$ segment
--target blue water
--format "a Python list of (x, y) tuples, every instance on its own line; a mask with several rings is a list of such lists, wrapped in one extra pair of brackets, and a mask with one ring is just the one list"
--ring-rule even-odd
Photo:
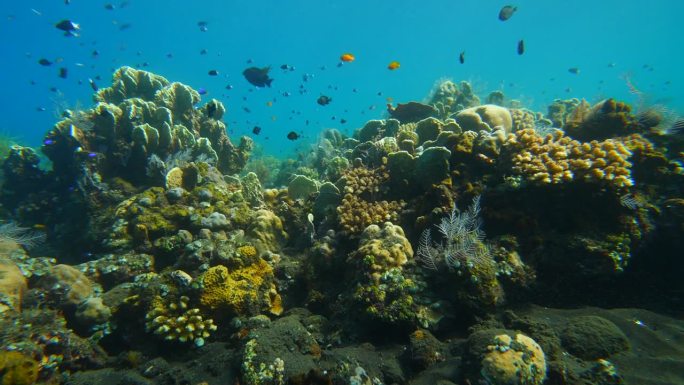
[[(105, 1), (73, 0), (68, 6), (61, 0), (1, 2), (0, 43), (2, 57), (0, 76), (0, 130), (29, 145), (38, 145), (62, 108), (87, 107), (92, 104), (92, 91), (86, 79), (99, 76), (98, 86), (108, 87), (113, 70), (123, 65), (141, 68), (207, 91), (203, 103), (212, 97), (221, 100), (229, 110), (225, 119), (232, 138), (251, 134), (268, 154), (287, 154), (297, 146), (306, 147), (325, 128), (335, 127), (350, 133), (369, 119), (383, 117), (388, 96), (393, 103), (424, 99), (437, 79), (470, 80), (481, 97), (498, 88), (530, 108), (541, 111), (555, 98), (583, 97), (592, 102), (610, 96), (631, 102), (636, 101), (624, 83), (625, 74), (652, 99), (684, 115), (683, 85), (684, 37), (679, 26), (684, 12), (684, 2), (676, 0), (638, 1), (599, 0), (545, 1), (517, 1), (518, 11), (507, 23), (497, 20), (498, 11), (505, 2), (485, 0), (426, 0), (324, 1), (320, 0), (222, 1), (136, 0), (112, 2), (116, 9), (106, 10)], [(272, 65), (273, 88), (255, 89), (240, 75), (245, 67)], [(81, 24), (81, 37), (66, 37), (53, 25), (64, 18)], [(357, 60), (337, 68), (340, 54), (352, 52)], [(40, 58), (64, 60), (47, 68), (37, 64)], [(322, 108), (315, 101), (322, 94), (332, 97), (332, 103)], [(526, 52), (521, 57), (515, 53), (518, 39), (525, 39)], [(304, 135), (295, 143), (285, 138), (292, 129)], [(401, 68), (390, 72), (385, 66), (394, 59), (401, 63)], [(59, 67), (68, 67), (68, 79), (57, 77)], [(255, 124), (263, 128), (259, 137), (250, 133)], [(206, 20), (209, 29), (203, 33), (196, 23)], [(458, 54), (465, 50), (466, 64), (458, 64)], [(295, 66), (294, 72), (280, 70), (282, 64)], [(570, 67), (580, 68), (579, 76), (567, 72)], [(315, 77), (303, 84), (302, 76), (308, 73)], [(211, 69), (219, 70), (219, 77), (208, 76)], [(307, 93), (298, 93), (302, 83)]]

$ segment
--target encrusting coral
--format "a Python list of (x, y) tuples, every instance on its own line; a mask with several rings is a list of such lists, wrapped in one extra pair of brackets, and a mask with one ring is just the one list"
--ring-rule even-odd
[(619, 141), (608, 139), (600, 142), (594, 141), (583, 143), (565, 136), (558, 130), (543, 137), (530, 129), (524, 129), (516, 132), (507, 138), (505, 145), (511, 151), (512, 170), (531, 182), (545, 184), (555, 184), (577, 180), (582, 180), (588, 182), (601, 182), (617, 189), (633, 186), (630, 169), (631, 164), (627, 159), (631, 156), (631, 152)]

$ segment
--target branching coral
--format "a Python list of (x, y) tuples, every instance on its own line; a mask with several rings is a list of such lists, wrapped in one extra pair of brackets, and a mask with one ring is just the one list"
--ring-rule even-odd
[(189, 308), (189, 298), (186, 296), (181, 296), (178, 303), (172, 302), (166, 305), (160, 297), (153, 301), (153, 307), (146, 315), (146, 330), (160, 336), (169, 341), (190, 342), (194, 343), (198, 347), (203, 346), (207, 337), (217, 328), (212, 319), (204, 319), (198, 308)]
[(630, 168), (632, 164), (626, 160), (631, 156), (631, 152), (619, 141), (608, 139), (600, 142), (594, 141), (583, 143), (564, 136), (562, 131), (558, 130), (543, 137), (530, 129), (523, 129), (508, 137), (505, 146), (510, 151), (513, 171), (525, 177), (528, 181), (543, 184), (556, 184), (576, 180), (582, 180), (588, 182), (600, 182), (618, 189), (629, 187), (633, 185)]
[(362, 167), (357, 167), (347, 170), (344, 175), (345, 184), (344, 193), (341, 204), (337, 207), (339, 222), (345, 232), (350, 233), (359, 233), (372, 224), (398, 221), (399, 210), (406, 204), (402, 201), (390, 201), (377, 199), (382, 193), (382, 185), (389, 179), (389, 175), (384, 166), (373, 169)]

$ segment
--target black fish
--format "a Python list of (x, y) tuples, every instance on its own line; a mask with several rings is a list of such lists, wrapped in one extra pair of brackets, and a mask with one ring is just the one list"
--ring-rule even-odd
[(243, 71), (243, 75), (248, 82), (257, 87), (264, 87), (266, 86), (271, 87), (271, 82), (274, 80), (267, 75), (270, 69), (270, 65), (269, 67), (257, 68), (259, 67), (249, 67)]
[(509, 5), (505, 5), (507, 6), (502, 7), (500, 11), (498, 16), (499, 20), (504, 21), (510, 19), (517, 10), (517, 7)]
[(74, 31), (80, 30), (80, 26), (79, 24), (67, 19), (65, 19), (55, 24), (56, 28), (65, 32), (65, 36), (78, 36), (78, 34)]
[(576, 67), (571, 67), (573, 68), (569, 68), (568, 71), (573, 74), (578, 75), (580, 73), (580, 69)]
[(65, 79), (67, 78), (68, 74), (68, 69), (65, 67), (63, 67), (59, 69), (59, 77)]
[(317, 103), (322, 106), (329, 104), (332, 100), (333, 99), (325, 95), (321, 95), (317, 100)]
[(252, 133), (256, 135), (259, 135), (261, 131), (261, 127), (257, 126), (254, 126), (252, 130)]
[(208, 75), (212, 76), (216, 76), (220, 73), (216, 70), (209, 70), (208, 73)]
[(107, 10), (114, 10), (115, 8), (114, 4), (108, 3), (104, 5), (104, 8)]
[(292, 140), (296, 140), (301, 137), (300, 136), (300, 135), (294, 131), (292, 131), (287, 134), (287, 139)]
[(525, 45), (523, 39), (519, 40), (517, 47), (517, 51), (518, 55), (523, 55), (525, 51)]
[(43, 66), (49, 66), (53, 64), (52, 62), (44, 58), (43, 58), (39, 60), (38, 63)]
[(342, 118), (341, 120), (340, 118), (340, 123), (343, 124), (344, 124), (348, 121), (346, 119)]
[(98, 91), (99, 88), (98, 87), (94, 81), (93, 79), (89, 78), (88, 80), (90, 85), (93, 90), (94, 91)]
[(207, 49), (202, 49), (200, 52), (201, 55), (206, 55), (208, 53)]
[(460, 64), (464, 64), (465, 60), (465, 51), (462, 51), (459, 56), (459, 60)]
[(199, 21), (197, 24), (200, 30), (200, 31), (204, 32), (208, 31), (208, 23), (205, 21)]

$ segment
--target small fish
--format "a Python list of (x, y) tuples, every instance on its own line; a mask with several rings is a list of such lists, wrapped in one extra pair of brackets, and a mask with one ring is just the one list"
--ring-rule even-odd
[(45, 66), (51, 66), (53, 63), (47, 59), (43, 58), (41, 58), (38, 62), (40, 65)]
[(290, 131), (287, 135), (287, 139), (292, 140), (292, 141), (296, 140), (300, 138), (300, 135), (294, 131)]
[(573, 68), (569, 68), (568, 71), (569, 72), (573, 74), (578, 75), (580, 73), (580, 69), (576, 67), (571, 67)]
[(208, 73), (209, 76), (218, 76), (219, 74), (219, 72), (217, 70), (213, 69), (211, 70), (209, 70)]
[(200, 55), (206, 55), (208, 53), (207, 49), (203, 49), (200, 51)]
[(93, 50), (91, 54), (91, 55), (93, 58), (97, 58), (99, 55), (99, 51), (97, 50)]
[(388, 64), (387, 69), (391, 70), (395, 70), (399, 68), (400, 68), (400, 63), (397, 61), (393, 61)]
[(115, 5), (114, 5), (110, 3), (106, 3), (104, 6), (105, 9), (108, 10), (113, 10), (115, 9)]
[(252, 133), (256, 135), (259, 135), (261, 131), (261, 127), (257, 126), (254, 126), (252, 130)]
[(67, 19), (65, 19), (55, 24), (56, 28), (63, 31), (65, 36), (72, 36), (77, 37), (79, 33), (75, 32), (81, 29), (79, 24)]
[(498, 17), (500, 21), (506, 21), (511, 18), (516, 11), (517, 11), (517, 7), (511, 5), (507, 5), (503, 7), (502, 7), (499, 13)]
[(232, 90), (233, 88), (234, 87), (230, 84), (226, 85), (225, 89), (228, 90)]
[(61, 67), (59, 70), (59, 74), (57, 75), (61, 78), (66, 79), (68, 75), (68, 69), (66, 67)]
[(267, 107), (272, 107), (273, 105), (273, 101), (267, 101), (266, 104)]
[(346, 119), (342, 118), (341, 117), (340, 122), (341, 124), (345, 124), (347, 121)]
[(243, 71), (243, 75), (248, 82), (253, 85), (257, 87), (264, 87), (266, 86), (271, 87), (273, 79), (268, 76), (268, 72), (270, 71), (270, 66), (268, 67), (259, 68), (257, 67), (249, 67)]
[(345, 53), (340, 56), (340, 60), (343, 62), (352, 62), (355, 60), (355, 56), (353, 54), (349, 53)]
[(460, 64), (464, 64), (465, 60), (465, 51), (462, 51), (459, 56), (459, 60)]
[(44, 107), (36, 107), (36, 111), (41, 112), (47, 111), (46, 110), (46, 108)]
[(524, 40), (520, 39), (517, 45), (517, 51), (518, 55), (523, 55), (525, 51), (525, 47)]
[(91, 87), (92, 90), (93, 88), (93, 91), (98, 91), (99, 88), (98, 87), (92, 78), (89, 78), (88, 81)]
[(118, 29), (120, 30), (118, 31), (123, 31), (131, 28), (132, 27), (132, 23), (124, 23), (120, 25), (119, 25)]
[(204, 32), (208, 31), (208, 22), (204, 21), (199, 21), (197, 24), (200, 30), (200, 31)]
[(317, 99), (317, 103), (322, 106), (328, 105), (332, 100), (333, 99), (328, 96), (324, 95), (322, 95)]
[(198, 94), (201, 95), (205, 95), (209, 92), (205, 89), (200, 87), (198, 90)]

